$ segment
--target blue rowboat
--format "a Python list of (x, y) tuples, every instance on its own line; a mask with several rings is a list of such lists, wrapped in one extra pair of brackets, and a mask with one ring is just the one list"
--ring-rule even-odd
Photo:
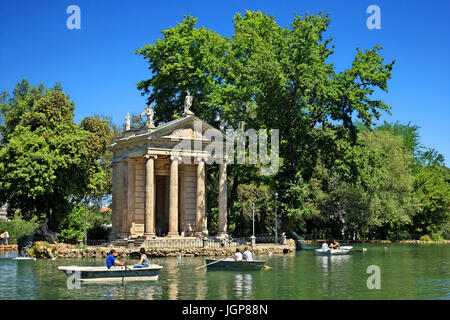
[(240, 261), (236, 261), (231, 258), (227, 258), (222, 260), (212, 259), (206, 259), (207, 268), (213, 270), (259, 270), (265, 265), (266, 261), (264, 260), (256, 260), (248, 261), (244, 260)]
[(105, 266), (94, 267), (72, 266), (59, 266), (58, 269), (64, 272), (67, 276), (71, 276), (75, 272), (79, 274), (79, 280), (83, 282), (114, 282), (137, 281), (157, 280), (160, 270), (164, 267), (154, 264), (150, 264), (148, 267), (134, 268), (130, 266), (125, 267), (121, 266), (114, 266), (109, 269)]

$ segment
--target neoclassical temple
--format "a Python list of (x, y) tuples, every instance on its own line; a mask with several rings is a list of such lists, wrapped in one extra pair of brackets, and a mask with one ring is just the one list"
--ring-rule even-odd
[[(118, 239), (144, 237), (149, 240), (158, 237), (193, 237), (207, 235), (206, 166), (210, 163), (219, 164), (219, 206), (218, 237), (227, 237), (227, 184), (226, 161), (209, 152), (207, 146), (215, 141), (205, 135), (205, 131), (214, 128), (194, 115), (189, 109), (192, 99), (189, 94), (186, 98), (184, 116), (170, 122), (155, 127), (153, 123), (153, 110), (149, 107), (142, 113), (148, 117), (144, 128), (130, 129), (129, 117), (127, 113), (127, 124), (125, 132), (114, 140), (108, 148), (113, 152), (112, 169), (113, 180), (112, 201), (112, 239)], [(185, 147), (194, 144), (198, 147)]]

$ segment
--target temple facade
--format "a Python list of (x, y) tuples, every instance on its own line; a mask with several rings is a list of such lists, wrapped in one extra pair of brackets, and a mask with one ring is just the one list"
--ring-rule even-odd
[(113, 152), (112, 169), (112, 239), (119, 239), (144, 237), (148, 240), (158, 237), (195, 237), (208, 235), (207, 225), (206, 176), (206, 169), (209, 164), (219, 165), (219, 206), (218, 237), (227, 237), (227, 178), (226, 159), (209, 151), (208, 146), (217, 142), (204, 132), (211, 129), (218, 131), (186, 109), (183, 117), (155, 127), (153, 123), (153, 112), (149, 107), (144, 113), (147, 117), (147, 124), (144, 128), (130, 129), (128, 114), (126, 131), (114, 140), (108, 148)]

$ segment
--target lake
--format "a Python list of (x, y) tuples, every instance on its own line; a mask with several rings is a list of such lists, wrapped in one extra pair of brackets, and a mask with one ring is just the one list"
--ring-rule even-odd
[[(61, 265), (104, 265), (104, 259), (11, 260), (18, 254), (14, 252), (0, 252), (0, 300), (38, 300), (59, 299), (78, 300), (117, 299), (140, 300), (244, 300), (359, 299), (450, 299), (450, 246), (446, 244), (354, 244), (355, 249), (367, 248), (367, 252), (353, 252), (349, 255), (337, 256), (315, 256), (313, 251), (304, 251), (283, 255), (257, 255), (256, 259), (267, 259), (267, 264), (272, 269), (248, 272), (222, 271), (208, 271), (204, 268), (196, 271), (195, 268), (204, 264), (205, 257), (182, 257), (150, 258), (150, 262), (164, 266), (157, 281), (119, 283), (115, 284), (91, 284), (82, 283), (80, 288), (68, 289), (66, 275), (56, 268)], [(372, 265), (379, 266), (381, 289), (368, 289), (367, 282), (372, 273), (367, 273), (367, 268)], [(139, 260), (127, 259), (128, 264), (137, 263)]]

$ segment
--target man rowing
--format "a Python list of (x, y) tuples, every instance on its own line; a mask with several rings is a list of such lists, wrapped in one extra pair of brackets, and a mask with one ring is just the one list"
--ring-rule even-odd
[(113, 266), (119, 265), (120, 266), (125, 266), (125, 262), (121, 262), (115, 258), (119, 255), (118, 254), (114, 249), (111, 249), (110, 254), (107, 256), (106, 263), (107, 268), (109, 269)]

